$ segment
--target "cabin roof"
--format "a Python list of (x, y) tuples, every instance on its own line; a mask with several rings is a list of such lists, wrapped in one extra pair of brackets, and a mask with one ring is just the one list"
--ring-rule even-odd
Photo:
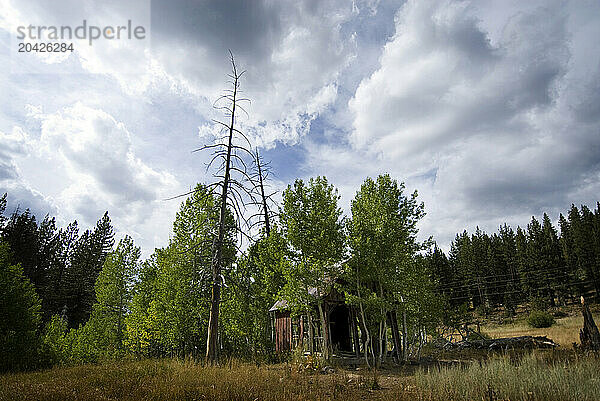
[[(274, 305), (269, 309), (269, 312), (274, 312), (274, 311), (287, 309), (288, 305), (288, 301), (284, 299), (279, 299), (281, 300), (276, 301)], [(323, 296), (321, 295), (316, 287), (310, 287), (308, 290), (308, 294), (316, 298)]]
[[(314, 297), (315, 299), (324, 298), (331, 294), (331, 287), (325, 292), (315, 287), (308, 287), (308, 294)], [(275, 312), (275, 311), (287, 309), (289, 305), (287, 300), (281, 299), (276, 301), (274, 305), (269, 309), (269, 312)], [(339, 277), (324, 277), (323, 281), (327, 286), (331, 286), (335, 282), (339, 282), (341, 281)], [(333, 265), (334, 269), (340, 270), (343, 264), (349, 260), (347, 259), (337, 262)]]
[(282, 299), (277, 301), (276, 301), (274, 305), (269, 309), (269, 312), (273, 312), (279, 310), (286, 309), (288, 305), (288, 304), (287, 300)]

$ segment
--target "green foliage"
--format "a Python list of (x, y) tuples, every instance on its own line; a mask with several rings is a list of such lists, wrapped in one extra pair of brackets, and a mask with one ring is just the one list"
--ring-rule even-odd
[(94, 347), (99, 350), (102, 356), (112, 358), (124, 355), (125, 320), (131, 299), (131, 289), (134, 277), (138, 270), (140, 254), (140, 248), (135, 246), (131, 237), (126, 236), (119, 243), (115, 251), (108, 255), (95, 286), (97, 303), (93, 307), (91, 316), (85, 327), (89, 336), (88, 341), (94, 343)]
[(39, 366), (39, 352), (40, 343), (37, 330), (41, 320), (41, 303), (32, 284), (24, 275), (20, 265), (13, 265), (10, 261), (10, 252), (7, 244), (0, 242), (0, 309), (2, 318), (0, 320), (0, 371), (33, 369)]
[(387, 174), (378, 176), (377, 181), (367, 178), (351, 203), (352, 218), (348, 223), (349, 243), (352, 254), (346, 274), (346, 280), (349, 284), (346, 290), (346, 302), (358, 306), (371, 338), (369, 346), (371, 355), (377, 356), (381, 351), (377, 349), (377, 340), (381, 348), (381, 339), (378, 333), (383, 332), (389, 312), (396, 311), (404, 313), (410, 321), (410, 325), (418, 330), (429, 323), (440, 319), (434, 312), (439, 300), (433, 293), (434, 287), (423, 259), (417, 256), (417, 252), (423, 248), (416, 238), (418, 232), (417, 223), (424, 215), (424, 204), (417, 202), (417, 191), (408, 197), (404, 195), (404, 184), (399, 184)]
[(156, 336), (154, 335), (152, 317), (150, 313), (149, 306), (153, 300), (156, 294), (156, 282), (158, 274), (158, 267), (155, 253), (150, 258), (143, 262), (139, 271), (137, 279), (132, 289), (132, 298), (129, 307), (131, 312), (125, 317), (126, 329), (125, 344), (129, 350), (139, 356), (158, 356), (158, 344)]
[(283, 292), (291, 307), (297, 311), (308, 309), (308, 305), (315, 302), (314, 296), (308, 294), (309, 288), (316, 288), (323, 292), (328, 284), (326, 278), (334, 278), (341, 273), (336, 270), (335, 263), (343, 258), (345, 238), (343, 228), (342, 210), (338, 206), (339, 195), (334, 186), (329, 184), (324, 176), (309, 179), (308, 185), (298, 179), (283, 192), (283, 208), (281, 212), (281, 220), (285, 237), (291, 246), (293, 263), (284, 272), (286, 276), (286, 284)]
[(66, 348), (65, 339), (67, 331), (67, 322), (60, 316), (54, 314), (46, 325), (42, 339), (42, 347), (44, 355), (48, 358), (48, 360), (51, 365), (62, 364), (69, 360), (70, 355), (68, 353)]
[(3, 193), (5, 194), (0, 197), (0, 234), (2, 233), (6, 221), (6, 217), (4, 215), (6, 209), (7, 203), (7, 193)]
[[(211, 192), (204, 185), (198, 185), (192, 195), (183, 202), (173, 224), (173, 236), (168, 246), (163, 249), (157, 249), (151, 260), (146, 263), (133, 290), (132, 303), (132, 311), (136, 315), (127, 318), (127, 344), (129, 349), (143, 355), (154, 356), (170, 355), (200, 357), (204, 352), (206, 344), (205, 340), (209, 312), (208, 303), (212, 280), (210, 265), (212, 254), (211, 249), (219, 214), (217, 203)], [(227, 219), (227, 227), (232, 227), (226, 233), (224, 252), (224, 259), (227, 263), (222, 272), (225, 278), (225, 293), (232, 273), (232, 265), (235, 259), (235, 242), (233, 216), (228, 212)]]
[(343, 255), (344, 247), (343, 222), (341, 218), (342, 212), (337, 203), (340, 197), (334, 186), (329, 184), (325, 177), (316, 177), (309, 180), (308, 185), (299, 179), (295, 180), (293, 187), (289, 185), (283, 194), (283, 212), (281, 216), (281, 220), (287, 240), (302, 258), (322, 261), (337, 260)]
[(274, 347), (271, 330), (271, 318), (267, 312), (270, 307), (279, 299), (279, 294), (285, 283), (284, 272), (288, 270), (290, 266), (287, 243), (279, 228), (275, 224), (271, 229), (268, 237), (261, 238), (248, 249), (247, 256), (243, 257), (233, 268), (230, 275), (230, 285), (225, 292), (221, 309), (222, 315), (223, 339), (225, 351), (230, 355), (260, 361), (269, 361), (273, 360)]
[(93, 306), (91, 316), (87, 322), (76, 329), (67, 330), (67, 323), (62, 316), (54, 315), (46, 326), (43, 338), (44, 351), (52, 363), (68, 364), (96, 362), (102, 360), (117, 358), (125, 355), (125, 320), (129, 311), (129, 305), (131, 301), (131, 288), (134, 276), (137, 272), (140, 249), (135, 246), (131, 237), (127, 236), (119, 242), (116, 249), (108, 255), (95, 286), (97, 302)]
[(74, 328), (86, 322), (89, 318), (92, 311), (92, 306), (96, 302), (95, 283), (104, 265), (106, 258), (114, 244), (114, 234), (108, 213), (105, 213), (103, 217), (98, 221), (94, 229), (85, 231), (78, 239), (71, 258), (69, 267), (65, 272), (64, 290), (66, 295), (66, 305), (69, 327)]
[(549, 313), (544, 311), (534, 310), (529, 315), (527, 319), (528, 324), (532, 327), (537, 328), (544, 328), (551, 327), (555, 322), (554, 317)]

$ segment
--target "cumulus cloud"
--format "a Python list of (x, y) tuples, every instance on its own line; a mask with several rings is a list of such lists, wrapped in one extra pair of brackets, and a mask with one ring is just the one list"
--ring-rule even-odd
[[(86, 215), (90, 220), (107, 207), (125, 229), (158, 244), (166, 239), (174, 203), (164, 208), (159, 200), (207, 178), (202, 168), (203, 156), (189, 152), (214, 138), (216, 129), (211, 119), (221, 117), (211, 104), (227, 88), (228, 48), (234, 52), (239, 67), (247, 70), (242, 83), (243, 95), (253, 100), (239, 116), (241, 127), (274, 163), (279, 180), (324, 174), (339, 187), (346, 207), (365, 176), (388, 172), (407, 184), (408, 190), (418, 189), (429, 213), (421, 230), (447, 244), (455, 232), (478, 225), (492, 231), (499, 223), (525, 224), (531, 215), (547, 211), (555, 215), (573, 203), (593, 203), (600, 187), (600, 52), (593, 39), (600, 36), (600, 7), (593, 2), (531, 1), (405, 1), (395, 0), (215, 1), (180, 0), (151, 3), (151, 47), (118, 53), (119, 48), (87, 48), (51, 65), (63, 75), (19, 74), (40, 68), (37, 58), (16, 65), (17, 74), (0, 76), (0, 90), (11, 95), (0, 100), (0, 129), (7, 145), (0, 148), (0, 175), (3, 187), (21, 185), (23, 197), (48, 200), (69, 217)], [(4, 1), (0, 14), (0, 32), (6, 35), (23, 16), (48, 23), (79, 15), (92, 3), (65, 1), (50, 10), (43, 1)], [(142, 0), (94, 14), (104, 22), (147, 10)], [(16, 66), (10, 53), (0, 53), (0, 62)], [(145, 66), (132, 72), (130, 67), (141, 61)], [(0, 35), (0, 46), (8, 47), (6, 36)]]
[(496, 46), (492, 46), (485, 32), (480, 29), (477, 18), (470, 13), (468, 3), (446, 2), (408, 2), (396, 16), (396, 34), (384, 48), (380, 68), (360, 85), (349, 105), (355, 116), (351, 142), (358, 147), (368, 146), (375, 151), (394, 149), (399, 156), (434, 147), (442, 147), (462, 138), (487, 132), (499, 133), (515, 132), (527, 124), (528, 111), (551, 104), (555, 81), (564, 74), (569, 57), (564, 29), (564, 18), (551, 12), (514, 16), (505, 27), (503, 42)]
[[(578, 34), (583, 29), (591, 30), (590, 24), (581, 26), (580, 21), (586, 13), (599, 14), (598, 7), (580, 9), (577, 3), (541, 3), (536, 6), (518, 7), (511, 4), (500, 19), (494, 12), (495, 4), (446, 1), (408, 1), (398, 12), (395, 19), (395, 33), (384, 46), (378, 68), (361, 82), (347, 106), (353, 117), (346, 157), (324, 157), (320, 154), (312, 159), (320, 169), (328, 169), (345, 177), (340, 161), (352, 165), (357, 159), (368, 158), (372, 172), (391, 171), (399, 178), (420, 189), (430, 211), (422, 229), (447, 244), (454, 232), (480, 225), (491, 231), (504, 220), (514, 224), (526, 224), (528, 216), (546, 211), (556, 215), (572, 202), (593, 202), (592, 188), (597, 189), (598, 165), (600, 139), (596, 101), (597, 72), (588, 77), (577, 71), (587, 63), (592, 71), (597, 71), (597, 50), (583, 52), (579, 41), (589, 41)], [(340, 155), (339, 149), (328, 149), (326, 154)], [(493, 34), (485, 28), (499, 27)]]
[(17, 125), (10, 134), (0, 131), (0, 196), (5, 192), (9, 194), (8, 199), (7, 212), (11, 213), (17, 209), (29, 209), (35, 214), (40, 217), (50, 213), (55, 213), (57, 210), (55, 205), (41, 193), (32, 188), (23, 178), (19, 168), (17, 159), (25, 156), (33, 149), (25, 131)]
[[(136, 155), (132, 145), (131, 136), (125, 125), (103, 110), (91, 108), (77, 103), (54, 113), (45, 114), (40, 108), (30, 107), (29, 119), (38, 120), (41, 128), (39, 138), (32, 137), (21, 129), (17, 129), (10, 135), (3, 134), (0, 138), (10, 146), (3, 147), (3, 153), (11, 152), (11, 167), (7, 171), (3, 186), (14, 196), (23, 196), (22, 182), (36, 182), (38, 187), (43, 187), (44, 192), (51, 195), (52, 202), (60, 212), (63, 220), (76, 218), (84, 224), (91, 225), (108, 209), (118, 230), (137, 236), (150, 250), (159, 243), (154, 235), (164, 238), (168, 235), (174, 204), (165, 204), (164, 199), (182, 191), (173, 174), (150, 167)], [(17, 172), (16, 165), (32, 158), (38, 162), (36, 169), (25, 168), (23, 172)], [(146, 239), (140, 231), (145, 225), (154, 226), (152, 237)], [(40, 182), (41, 171), (35, 170), (47, 168), (45, 182)], [(30, 197), (28, 204), (41, 196), (30, 190), (34, 196)]]

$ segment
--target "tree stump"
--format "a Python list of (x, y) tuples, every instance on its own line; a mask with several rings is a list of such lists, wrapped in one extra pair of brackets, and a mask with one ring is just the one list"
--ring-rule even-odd
[(584, 318), (584, 322), (583, 327), (580, 331), (581, 348), (587, 350), (592, 350), (596, 351), (600, 350), (600, 334), (598, 329), (595, 323), (589, 307), (582, 296), (581, 298), (582, 308), (582, 313)]

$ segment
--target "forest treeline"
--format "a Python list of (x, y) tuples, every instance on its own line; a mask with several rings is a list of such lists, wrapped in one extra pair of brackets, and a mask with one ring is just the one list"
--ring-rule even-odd
[[(296, 181), (284, 191), (277, 219), (272, 221), (269, 233), (263, 228), (243, 250), (233, 222), (233, 213), (229, 210), (224, 239), (219, 347), (222, 355), (268, 362), (275, 359), (270, 308), (279, 299), (286, 299), (293, 315), (304, 315), (315, 321), (325, 319), (318, 299), (310, 296), (309, 287), (322, 294), (335, 287), (359, 313), (361, 348), (367, 361), (375, 363), (383, 356), (389, 325), (401, 326), (401, 344), (396, 346), (405, 356), (442, 323), (456, 325), (469, 309), (487, 310), (501, 305), (512, 312), (520, 302), (530, 301), (544, 308), (598, 288), (600, 253), (600, 207), (593, 211), (573, 206), (566, 217), (560, 216), (560, 236), (546, 214), (541, 223), (534, 218), (526, 229), (503, 226), (491, 236), (481, 231), (457, 235), (447, 256), (431, 240), (417, 241), (418, 223), (425, 213), (424, 205), (417, 200), (417, 193), (404, 194), (404, 185), (384, 174), (374, 179), (366, 178), (351, 203), (351, 216), (343, 216), (337, 190), (323, 177)], [(0, 198), (0, 343), (0, 370), (24, 370), (60, 364), (86, 363), (125, 357), (189, 357), (201, 359), (206, 352), (212, 279), (210, 243), (214, 241), (219, 214), (219, 200), (206, 185), (199, 184), (181, 205), (174, 219), (169, 244), (142, 261), (140, 249), (128, 235), (116, 243), (108, 212), (101, 216), (94, 228), (80, 232), (76, 221), (61, 229), (50, 215), (39, 220), (28, 210), (6, 213), (6, 194)], [(332, 348), (323, 335), (323, 352)]]
[(600, 205), (593, 211), (583, 204), (579, 209), (573, 204), (565, 216), (561, 213), (558, 221), (559, 231), (553, 224), (548, 215), (544, 213), (541, 222), (533, 216), (526, 228), (517, 227), (516, 231), (504, 223), (497, 232), (490, 235), (477, 228), (473, 235), (464, 231), (456, 236), (447, 255), (435, 245), (428, 255), (428, 263), (436, 283), (436, 288), (455, 309), (462, 305), (477, 308), (484, 313), (495, 307), (503, 306), (508, 314), (514, 314), (517, 305), (527, 301), (538, 309), (562, 305), (583, 295), (595, 297), (600, 288)]
[[(0, 280), (3, 289), (0, 304), (4, 317), (1, 324), (2, 370), (14, 370), (61, 364), (83, 363), (128, 356), (145, 357), (189, 357), (201, 359), (206, 350), (212, 279), (210, 243), (214, 241), (219, 213), (218, 197), (205, 185), (199, 185), (181, 205), (176, 215), (169, 243), (142, 262), (139, 249), (128, 235), (116, 244), (108, 213), (104, 215), (94, 228), (79, 235), (76, 221), (61, 229), (49, 215), (39, 222), (29, 211), (16, 210), (1, 221)], [(364, 182), (352, 203), (352, 217), (343, 216), (337, 191), (323, 176), (305, 181), (297, 180), (284, 191), (278, 220), (272, 220), (268, 236), (263, 228), (243, 251), (233, 223), (233, 213), (228, 211), (223, 257), (219, 348), (222, 355), (265, 361), (275, 359), (270, 308), (278, 299), (286, 299), (293, 313), (307, 315), (316, 322), (323, 318), (322, 309), (316, 309), (309, 288), (324, 294), (341, 281), (347, 284), (336, 289), (346, 293), (347, 302), (359, 306), (362, 312), (362, 333), (370, 333), (364, 347), (372, 359), (382, 354), (382, 333), (391, 311), (401, 311), (407, 324), (406, 333), (435, 324), (439, 308), (420, 253), (426, 245), (418, 242), (416, 225), (424, 214), (423, 205), (417, 202), (417, 194), (404, 195), (404, 186), (385, 175)], [(1, 213), (6, 210), (6, 194), (0, 203)]]

